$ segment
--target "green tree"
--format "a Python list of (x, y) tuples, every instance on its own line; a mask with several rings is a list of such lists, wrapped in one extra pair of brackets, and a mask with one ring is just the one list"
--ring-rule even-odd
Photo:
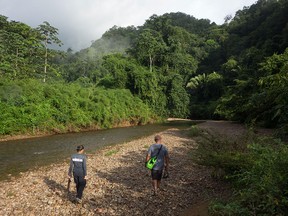
[(261, 70), (265, 75), (259, 79), (260, 91), (258, 98), (263, 97), (262, 103), (257, 106), (269, 106), (269, 109), (263, 111), (258, 113), (258, 116), (263, 119), (269, 124), (271, 122), (282, 127), (288, 134), (288, 112), (287, 114), (288, 106), (288, 100), (287, 102), (288, 94), (288, 72), (288, 48), (284, 53), (279, 55), (275, 54), (268, 58), (261, 65)]
[(192, 89), (198, 92), (197, 95), (199, 100), (208, 100), (217, 98), (221, 95), (222, 81), (223, 77), (218, 73), (214, 72), (207, 75), (205, 74), (198, 75), (194, 77), (192, 77), (187, 85), (187, 87)]
[(58, 35), (58, 29), (52, 26), (46, 21), (44, 21), (43, 24), (39, 25), (37, 29), (39, 32), (41, 36), (41, 40), (43, 41), (45, 50), (44, 59), (44, 69), (43, 82), (47, 81), (46, 80), (47, 75), (48, 57), (49, 50), (48, 45), (55, 44), (61, 46), (62, 44), (61, 40), (57, 37)]
[(168, 96), (168, 102), (169, 116), (174, 117), (183, 118), (187, 118), (189, 114), (189, 107), (190, 99), (188, 94), (184, 86), (183, 78), (179, 74), (175, 74), (170, 76), (170, 80), (168, 82), (167, 92)]
[(217, 105), (217, 101), (222, 94), (224, 86), (223, 85), (223, 77), (218, 73), (214, 72), (209, 74), (200, 74), (191, 78), (187, 85), (187, 88), (190, 89), (191, 99), (190, 116), (196, 118), (218, 118), (218, 112), (215, 116), (215, 110)]
[(14, 78), (18, 78), (33, 77), (38, 66), (37, 58), (39, 57), (39, 47), (41, 47), (40, 41), (38, 37), (38, 33), (33, 29), (24, 23), (13, 21), (8, 22), (6, 17), (1, 17), (0, 38), (1, 38), (0, 45), (0, 63), (0, 70), (2, 70), (6, 77)]
[(139, 60), (145, 64), (146, 64), (147, 61), (151, 72), (153, 71), (153, 64), (154, 66), (156, 60), (161, 58), (166, 48), (166, 46), (159, 32), (149, 29), (144, 29), (140, 34), (138, 37), (135, 48), (136, 56)]

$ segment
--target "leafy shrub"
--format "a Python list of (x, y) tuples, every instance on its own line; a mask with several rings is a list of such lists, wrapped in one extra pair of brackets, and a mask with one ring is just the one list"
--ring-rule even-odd
[(193, 152), (193, 159), (196, 163), (207, 166), (210, 166), (223, 169), (225, 172), (233, 174), (235, 172), (237, 172), (245, 166), (245, 165), (250, 166), (250, 161), (249, 156), (247, 153), (247, 149), (246, 140), (251, 139), (248, 135), (241, 140), (232, 140), (214, 133), (210, 131), (203, 131), (198, 139), (198, 146), (197, 150)]
[(111, 156), (119, 152), (119, 149), (114, 149), (107, 151), (105, 154), (105, 156)]
[(214, 135), (208, 133), (202, 136), (197, 150), (194, 154), (194, 160), (198, 163), (204, 165), (211, 166), (217, 169), (221, 169), (225, 171), (225, 177), (233, 183), (235, 189), (234, 198), (227, 203), (216, 202), (210, 208), (211, 215), (285, 215), (288, 211), (288, 173), (287, 169), (288, 163), (288, 146), (277, 139), (269, 138), (262, 138), (247, 136), (248, 138), (231, 142), (226, 139), (221, 139)]
[(77, 130), (89, 127), (108, 128), (119, 125), (123, 123), (129, 122), (133, 124), (144, 124), (150, 121), (155, 116), (147, 105), (142, 102), (138, 97), (133, 96), (129, 90), (121, 89), (111, 89), (107, 90), (100, 88), (96, 88), (92, 86), (84, 86), (78, 83), (71, 83), (69, 84), (60, 82), (52, 83), (43, 83), (36, 80), (31, 79), (27, 80), (11, 81), (0, 82), (0, 106), (1, 110), (0, 123), (0, 135), (19, 133), (52, 131), (64, 132), (70, 130)]
[(239, 215), (244, 216), (249, 215), (249, 211), (246, 209), (242, 207), (235, 203), (230, 203), (229, 205), (225, 205), (225, 204), (219, 201), (215, 202), (213, 202), (211, 206), (210, 204), (209, 211), (209, 215), (214, 216), (230, 216)]
[(195, 125), (194, 125), (192, 126), (191, 127), (189, 131), (190, 136), (195, 137), (199, 136), (201, 134), (201, 130), (199, 129), (200, 128)]

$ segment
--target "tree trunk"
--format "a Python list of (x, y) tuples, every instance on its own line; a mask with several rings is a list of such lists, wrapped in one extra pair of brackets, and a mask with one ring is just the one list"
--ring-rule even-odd
[(153, 60), (153, 59), (151, 55), (149, 55), (150, 67), (150, 72), (152, 72)]
[(20, 49), (16, 48), (16, 60), (15, 65), (14, 76), (16, 77), (17, 76), (18, 66), (18, 62), (19, 50)]
[(47, 67), (48, 59), (47, 61), (48, 55), (48, 49), (47, 44), (47, 40), (46, 38), (45, 45), (45, 55), (44, 70), (44, 76), (43, 81), (45, 84), (46, 80), (47, 71)]

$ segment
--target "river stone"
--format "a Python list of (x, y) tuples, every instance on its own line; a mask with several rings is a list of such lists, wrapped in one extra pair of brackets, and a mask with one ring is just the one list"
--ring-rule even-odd
[[(150, 172), (144, 168), (143, 161), (148, 150), (142, 146), (152, 144), (154, 135), (149, 136), (116, 146), (106, 147), (89, 156), (87, 164), (88, 175), (87, 186), (84, 191), (83, 205), (77, 205), (72, 202), (75, 197), (75, 185), (73, 181), (70, 188), (70, 195), (67, 191), (67, 175), (69, 159), (66, 162), (40, 168), (34, 171), (24, 173), (16, 179), (9, 182), (3, 182), (0, 189), (0, 215), (49, 215), (150, 215), (155, 215), (155, 208), (158, 215), (178, 215), (183, 209), (199, 200), (214, 196), (225, 188), (220, 184), (212, 179), (210, 170), (193, 164), (188, 153), (196, 146), (195, 142), (184, 135), (177, 129), (170, 129), (161, 133), (164, 143), (170, 151), (171, 159), (171, 170), (169, 179), (163, 179), (161, 186), (166, 190), (160, 192), (156, 199), (151, 194), (151, 181)], [(112, 150), (117, 150), (118, 152), (110, 156), (105, 154)], [(178, 167), (185, 167), (185, 172), (182, 172)], [(158, 210), (159, 206), (162, 210)]]

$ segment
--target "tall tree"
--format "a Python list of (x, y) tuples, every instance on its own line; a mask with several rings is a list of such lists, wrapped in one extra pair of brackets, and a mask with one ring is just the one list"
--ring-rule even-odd
[(162, 53), (163, 53), (166, 48), (166, 44), (164, 42), (160, 33), (154, 30), (148, 29), (144, 29), (142, 33), (139, 36), (136, 45), (135, 49), (136, 51), (136, 55), (139, 60), (143, 62), (147, 62), (146, 59), (148, 59), (150, 71), (151, 73), (153, 70), (153, 66), (156, 60), (156, 58), (160, 58)]
[(46, 82), (47, 73), (48, 59), (48, 45), (55, 44), (61, 46), (62, 44), (61, 40), (57, 37), (58, 35), (58, 29), (52, 26), (46, 21), (44, 21), (43, 24), (39, 25), (37, 29), (41, 35), (41, 38), (44, 44), (45, 51), (44, 60), (44, 73), (43, 82)]
[(13, 79), (18, 78), (33, 77), (35, 72), (39, 65), (37, 60), (39, 56), (39, 47), (42, 47), (39, 37), (39, 33), (33, 29), (29, 26), (23, 23), (14, 21), (7, 21), (7, 18), (0, 16), (0, 69), (3, 74), (4, 75)]

